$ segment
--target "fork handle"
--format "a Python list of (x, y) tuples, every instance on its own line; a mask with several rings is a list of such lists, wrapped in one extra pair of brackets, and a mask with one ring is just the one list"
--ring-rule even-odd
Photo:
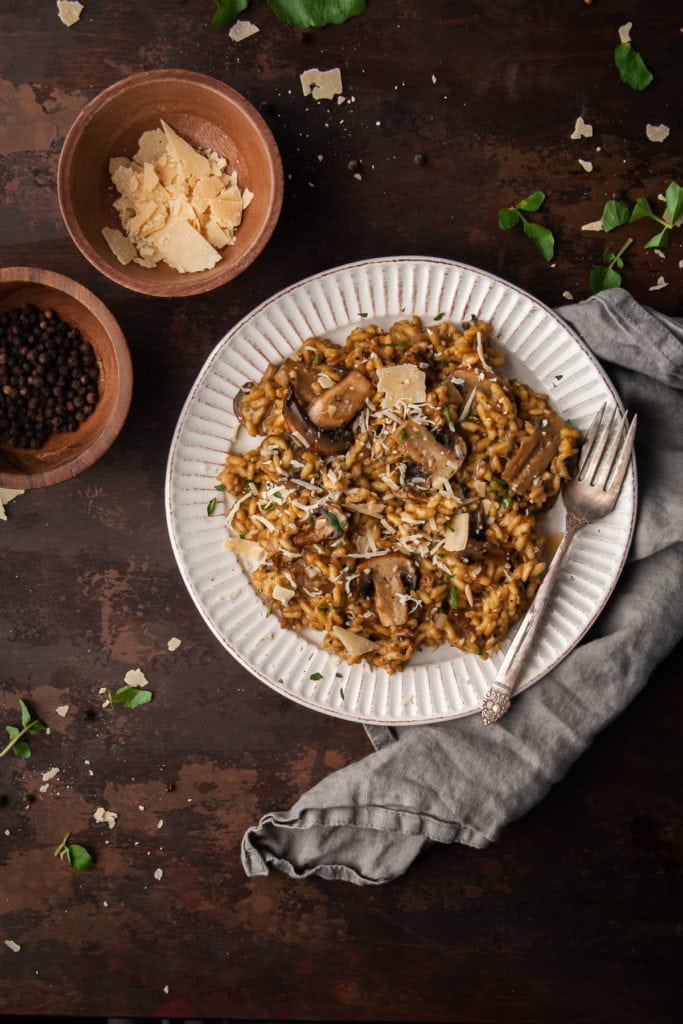
[(496, 676), (485, 696), (482, 707), (482, 719), (486, 725), (492, 724), (500, 719), (509, 709), (511, 696), (522, 673), (526, 656), (535, 637), (551, 595), (563, 566), (566, 555), (577, 531), (584, 523), (567, 512), (564, 535), (559, 545), (543, 580), (522, 622), (513, 639)]

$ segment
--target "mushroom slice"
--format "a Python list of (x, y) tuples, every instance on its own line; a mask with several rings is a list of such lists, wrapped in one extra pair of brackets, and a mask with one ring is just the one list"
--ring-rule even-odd
[(340, 506), (333, 503), (326, 503), (319, 508), (318, 513), (306, 529), (300, 531), (291, 537), (291, 541), (295, 546), (300, 547), (341, 536), (348, 526), (348, 522)]
[(281, 386), (287, 386), (291, 383), (301, 404), (306, 408), (317, 396), (317, 392), (313, 386), (320, 373), (320, 367), (309, 367), (292, 359), (288, 358), (280, 366), (275, 376), (276, 382)]
[(560, 417), (550, 410), (545, 410), (540, 425), (535, 427), (533, 433), (523, 442), (514, 455), (508, 462), (502, 474), (504, 480), (515, 493), (522, 494), (529, 490), (534, 480), (549, 466), (559, 449), (562, 431), (564, 424)]
[(283, 402), (283, 415), (286, 428), (300, 445), (309, 449), (318, 454), (328, 456), (339, 455), (346, 451), (352, 442), (353, 436), (351, 430), (343, 429), (326, 431), (313, 424), (298, 400), (293, 386), (290, 384)]
[(438, 442), (431, 432), (423, 425), (407, 421), (402, 424), (393, 435), (395, 444), (404, 455), (422, 468), (429, 479), (430, 486), (436, 490), (446, 481), (459, 470), (467, 455), (466, 441), (455, 431), (448, 431), (449, 448)]
[(235, 415), (241, 424), (246, 427), (248, 426), (246, 419), (244, 407), (244, 401), (247, 396), (254, 387), (254, 382), (248, 381), (240, 387), (233, 400), (233, 410)]
[(380, 623), (385, 627), (402, 626), (409, 620), (408, 605), (406, 598), (411, 590), (415, 590), (418, 584), (417, 572), (410, 558), (404, 554), (392, 553), (363, 560), (358, 566), (359, 580), (359, 591), (364, 596), (373, 595), (375, 607)]
[(337, 429), (349, 423), (359, 411), (373, 390), (373, 386), (363, 372), (353, 369), (339, 381), (319, 395), (307, 408), (307, 415), (314, 424), (323, 429)]

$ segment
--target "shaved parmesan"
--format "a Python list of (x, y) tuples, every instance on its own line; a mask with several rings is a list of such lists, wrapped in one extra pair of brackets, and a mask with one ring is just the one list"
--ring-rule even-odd
[(255, 541), (239, 538), (229, 537), (224, 540), (223, 545), (224, 549), (244, 556), (251, 559), (258, 560), (264, 557), (266, 552), (262, 546)]
[(175, 652), (181, 645), (182, 641), (177, 637), (173, 637), (168, 640), (167, 645), (167, 649), (171, 652)]
[(304, 71), (300, 76), (300, 80), (304, 96), (312, 95), (315, 100), (330, 100), (342, 93), (341, 70), (337, 67), (327, 71), (321, 71), (316, 68)]
[(579, 159), (578, 162), (584, 171), (588, 173), (593, 172), (593, 166), (592, 162), (584, 159)]
[(277, 584), (276, 584), (273, 589), (272, 595), (275, 600), (284, 605), (287, 605), (295, 595), (295, 591)]
[(619, 27), (618, 31), (620, 43), (625, 44), (631, 42), (631, 38), (630, 33), (633, 23), (632, 22), (628, 22), (623, 25)]
[(258, 26), (246, 20), (238, 19), (234, 23), (229, 30), (228, 35), (235, 42), (240, 42), (261, 31)]
[(7, 521), (7, 517), (5, 509), (6, 505), (17, 497), (25, 493), (24, 490), (20, 490), (7, 488), (0, 488), (0, 521)]
[(151, 236), (151, 240), (167, 264), (180, 272), (196, 272), (212, 268), (220, 258), (219, 252), (185, 219), (172, 219), (162, 230)]
[(569, 138), (573, 140), (578, 140), (585, 137), (589, 138), (593, 136), (593, 127), (584, 121), (583, 117), (579, 116), (576, 120), (574, 129)]
[(66, 27), (71, 27), (79, 21), (81, 14), (84, 9), (84, 5), (76, 0), (57, 0), (57, 5), (58, 17)]
[(107, 227), (102, 228), (102, 234), (114, 255), (121, 264), (125, 266), (129, 263), (138, 255), (137, 250), (133, 243), (117, 229)]
[(359, 635), (348, 629), (338, 626), (333, 626), (331, 631), (333, 635), (337, 637), (350, 655), (354, 657), (359, 657), (368, 652), (376, 648), (376, 644), (368, 639)]
[(115, 827), (118, 816), (118, 812), (108, 811), (102, 807), (98, 807), (93, 814), (94, 819), (96, 823), (106, 823), (111, 830)]
[(130, 670), (124, 675), (124, 680), (127, 685), (137, 688), (144, 687), (149, 685), (148, 680), (140, 668)]
[(468, 542), (469, 536), (469, 513), (462, 512), (457, 514), (452, 518), (445, 535), (443, 546), (446, 551), (456, 552), (464, 550)]
[(426, 378), (425, 373), (413, 364), (399, 364), (381, 368), (376, 371), (378, 390), (383, 393), (380, 405), (382, 409), (395, 407), (399, 402), (405, 402), (411, 404), (423, 404), (426, 400)]
[(581, 229), (583, 231), (603, 231), (602, 219), (597, 221), (591, 222), (583, 225)]
[(659, 143), (664, 142), (668, 137), (670, 133), (669, 126), (662, 124), (656, 126), (648, 123), (646, 126), (646, 135), (649, 141)]
[(656, 284), (648, 288), (649, 291), (656, 291), (668, 287), (668, 283), (663, 276), (659, 275), (658, 279)]

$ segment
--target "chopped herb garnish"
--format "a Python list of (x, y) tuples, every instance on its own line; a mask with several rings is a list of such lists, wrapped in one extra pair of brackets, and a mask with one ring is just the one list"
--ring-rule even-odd
[(65, 859), (69, 865), (76, 870), (80, 871), (89, 869), (92, 865), (94, 861), (92, 856), (86, 848), (80, 845), (68, 843), (71, 833), (67, 832), (59, 845), (54, 852), (54, 856)]
[(342, 673), (336, 672), (335, 675), (336, 678), (343, 678), (343, 677)]
[(367, 318), (368, 314), (369, 313), (363, 312), (359, 312), (359, 317), (363, 318)]
[(332, 512), (326, 509), (320, 509), (323, 515), (337, 532), (341, 533), (345, 531), (348, 524), (347, 520), (343, 520), (338, 517)]
[(221, 483), (217, 485), (213, 485), (215, 490), (220, 492), (225, 491), (225, 485)]
[(457, 590), (455, 586), (450, 586), (449, 591), (448, 597), (448, 601), (450, 608), (454, 610), (458, 608), (458, 597)]
[(447, 405), (443, 407), (443, 413), (445, 421), (449, 423), (452, 422), (452, 417), (449, 405)]
[(310, 675), (310, 680), (317, 681), (321, 679), (322, 679), (322, 675), (319, 671), (314, 673)]
[(556, 374), (554, 378), (556, 380), (562, 380), (564, 375), (562, 374)]
[(345, 692), (343, 687), (340, 687), (340, 688), (339, 692), (342, 700), (346, 699), (345, 698)]
[(402, 442), (406, 441), (407, 437), (407, 432), (406, 430), (402, 430), (400, 434), (400, 439)]
[(12, 750), (18, 756), (27, 759), (31, 757), (31, 751), (28, 740), (23, 738), (45, 731), (46, 727), (40, 720), (34, 718), (25, 702), (19, 698), (19, 703), (21, 714), (21, 726), (6, 725), (5, 729), (11, 739), (0, 753), (0, 757), (4, 756)]
[(438, 321), (442, 320), (445, 316), (446, 315), (444, 311), (442, 311), (437, 314), (433, 319), (435, 320), (433, 321)]
[(213, 497), (208, 503), (206, 508), (206, 512), (207, 516), (211, 516), (215, 510), (217, 502), (217, 498)]
[(146, 689), (124, 685), (110, 695), (110, 700), (112, 704), (119, 703), (131, 709), (135, 708), (150, 702), (153, 698), (153, 692)]

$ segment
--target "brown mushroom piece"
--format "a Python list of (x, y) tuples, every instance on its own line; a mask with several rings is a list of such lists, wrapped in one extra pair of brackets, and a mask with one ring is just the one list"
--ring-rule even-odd
[(436, 490), (460, 469), (467, 455), (467, 446), (465, 441), (457, 431), (449, 429), (444, 439), (448, 442), (448, 446), (439, 442), (429, 430), (421, 424), (405, 421), (395, 432), (394, 441), (400, 451), (411, 461), (421, 467), (431, 487)]
[(343, 511), (339, 505), (330, 502), (321, 506), (311, 522), (305, 529), (298, 532), (291, 537), (292, 543), (298, 547), (302, 547), (330, 539), (334, 539), (342, 535), (347, 527), (348, 523)]
[(515, 493), (522, 495), (527, 492), (536, 478), (547, 469), (559, 450), (564, 421), (551, 410), (545, 410), (542, 419), (508, 462), (502, 474), (503, 479)]
[(329, 456), (343, 454), (350, 446), (354, 437), (350, 429), (324, 430), (312, 423), (297, 397), (294, 387), (290, 384), (283, 402), (283, 416), (286, 428), (301, 445), (318, 454)]
[(353, 369), (340, 380), (317, 396), (307, 408), (307, 416), (317, 426), (325, 430), (337, 429), (346, 425), (356, 416), (373, 390), (373, 386), (363, 372)]
[(255, 383), (249, 381), (242, 385), (234, 397), (233, 402), (233, 411), (238, 420), (243, 426), (247, 427), (247, 423), (243, 404), (244, 400), (253, 388)]
[(318, 396), (314, 385), (320, 373), (320, 368), (309, 366), (288, 358), (282, 364), (275, 375), (275, 382), (281, 386), (286, 387), (291, 383), (293, 386), (299, 402), (306, 408)]
[(360, 563), (358, 567), (359, 578), (358, 587), (360, 594), (366, 597), (373, 596), (375, 608), (380, 622), (385, 627), (403, 626), (407, 623), (409, 615), (407, 597), (410, 591), (417, 589), (418, 577), (414, 564), (408, 556), (398, 553), (392, 553), (369, 558)]

